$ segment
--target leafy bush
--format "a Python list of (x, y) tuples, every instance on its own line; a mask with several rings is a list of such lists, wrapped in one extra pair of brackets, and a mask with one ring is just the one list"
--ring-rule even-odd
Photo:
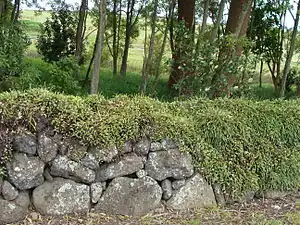
[(77, 65), (75, 59), (71, 58), (65, 58), (53, 63), (49, 63), (39, 60), (27, 60), (28, 62), (26, 63), (24, 75), (17, 79), (13, 79), (10, 83), (10, 89), (19, 90), (26, 90), (32, 88), (45, 88), (50, 90), (59, 92), (67, 94), (80, 94), (82, 90), (79, 84), (80, 78), (77, 72), (81, 69)]
[(28, 38), (23, 31), (22, 27), (19, 23), (5, 22), (0, 22), (0, 30), (1, 28), (0, 37), (0, 74), (1, 86), (2, 90), (5, 89), (5, 83), (7, 78), (14, 76), (19, 76), (23, 73), (23, 69), (24, 63), (23, 64), (24, 57), (24, 53), (29, 44)]
[(47, 19), (45, 23), (41, 27), (41, 33), (38, 39), (37, 48), (39, 53), (43, 56), (46, 61), (50, 62), (54, 61), (58, 61), (63, 58), (75, 54), (75, 49), (77, 20), (75, 12), (73, 12), (68, 4), (61, 2), (58, 8), (51, 12), (51, 19)]
[[(98, 145), (107, 146), (115, 143), (119, 145), (130, 139), (135, 140), (146, 135), (154, 140), (158, 140), (168, 137), (178, 142), (182, 151), (188, 151), (193, 157), (196, 168), (212, 183), (219, 183), (230, 195), (237, 195), (249, 190), (291, 190), (298, 189), (300, 184), (300, 105), (298, 100), (284, 101), (263, 101), (259, 102), (239, 99), (219, 99), (215, 100), (199, 99), (179, 102), (165, 103), (145, 97), (137, 97), (120, 96), (107, 100), (101, 96), (90, 96), (83, 98), (52, 93), (41, 89), (34, 89), (27, 92), (13, 92), (0, 94), (0, 106), (2, 129), (14, 130), (18, 127), (23, 126), (30, 130), (35, 131), (38, 117), (44, 115), (49, 118), (56, 131), (60, 132), (67, 136), (77, 137), (88, 145)], [(4, 135), (0, 132), (0, 141)]]

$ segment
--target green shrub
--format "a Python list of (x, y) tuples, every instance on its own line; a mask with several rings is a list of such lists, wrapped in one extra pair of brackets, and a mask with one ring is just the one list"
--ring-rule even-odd
[(38, 39), (37, 48), (39, 53), (43, 56), (44, 60), (49, 62), (58, 61), (65, 57), (75, 54), (75, 49), (77, 20), (76, 15), (72, 10), (71, 6), (65, 3), (66, 2), (61, 2), (51, 13), (51, 18), (46, 20), (41, 26), (41, 30)]
[[(156, 141), (167, 137), (178, 142), (182, 151), (188, 151), (193, 157), (195, 166), (210, 182), (220, 184), (229, 194), (237, 195), (249, 190), (290, 190), (299, 189), (300, 182), (300, 105), (298, 100), (284, 101), (259, 101), (236, 99), (219, 99), (215, 100), (197, 99), (167, 103), (163, 103), (150, 98), (137, 96), (131, 97), (122, 95), (109, 99), (99, 96), (78, 97), (52, 93), (41, 89), (34, 89), (26, 92), (10, 92), (0, 94), (0, 109), (2, 126), (11, 130), (16, 130), (16, 127), (24, 126), (34, 132), (36, 125), (37, 117), (43, 115), (47, 116), (56, 130), (66, 135), (78, 138), (88, 145), (98, 145), (107, 146), (115, 143), (119, 145), (130, 139), (136, 140), (145, 135)], [(0, 141), (4, 135), (0, 133)]]

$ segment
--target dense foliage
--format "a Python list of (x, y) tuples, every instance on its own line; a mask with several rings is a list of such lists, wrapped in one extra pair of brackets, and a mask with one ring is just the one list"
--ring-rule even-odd
[(48, 18), (45, 23), (41, 25), (41, 32), (38, 38), (37, 48), (39, 52), (44, 58), (45, 60), (50, 62), (54, 61), (58, 61), (63, 58), (75, 54), (75, 42), (77, 21), (76, 16), (69, 5), (63, 2), (51, 13), (51, 18)]
[(247, 100), (218, 99), (213, 101), (205, 99), (196, 99), (182, 102), (163, 103), (147, 97), (137, 97), (120, 96), (110, 99), (106, 99), (101, 96), (91, 96), (83, 98), (52, 93), (41, 89), (33, 89), (27, 92), (10, 92), (0, 94), (1, 130), (1, 144), (8, 148), (2, 148), (2, 158), (10, 154), (9, 143), (5, 143), (7, 135), (6, 131), (16, 131), (22, 127), (35, 132), (39, 124), (38, 119), (42, 116), (49, 118), (55, 130), (67, 136), (75, 137), (90, 145), (102, 145), (121, 144), (130, 139), (135, 140), (145, 135), (157, 140), (168, 137), (180, 143), (181, 150), (190, 152), (193, 156), (195, 165), (199, 170), (209, 181), (219, 184), (231, 194), (238, 194), (250, 190), (290, 190), (297, 189), (300, 184), (300, 154), (299, 150), (300, 120), (300, 107), (299, 101), (263, 101), (259, 102)]

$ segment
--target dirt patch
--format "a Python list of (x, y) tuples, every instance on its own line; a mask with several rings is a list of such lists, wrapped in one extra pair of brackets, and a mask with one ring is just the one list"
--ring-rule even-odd
[(295, 194), (280, 200), (256, 199), (249, 203), (237, 204), (221, 208), (217, 207), (211, 208), (192, 210), (182, 212), (166, 211), (158, 211), (150, 215), (145, 216), (141, 218), (137, 218), (122, 216), (109, 216), (102, 213), (91, 212), (85, 215), (70, 215), (62, 217), (47, 217), (43, 216), (33, 211), (25, 220), (17, 225), (77, 225), (81, 224), (90, 225), (170, 225), (196, 225), (200, 224), (209, 225), (225, 225), (229, 224), (252, 225), (256, 224), (269, 225), (277, 225), (286, 224), (295, 225), (300, 224), (300, 194)]

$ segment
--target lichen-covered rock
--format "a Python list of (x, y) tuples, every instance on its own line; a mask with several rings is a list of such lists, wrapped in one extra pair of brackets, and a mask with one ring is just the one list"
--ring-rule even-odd
[(140, 170), (136, 172), (136, 176), (139, 178), (142, 178), (147, 176), (147, 172), (144, 170)]
[(120, 153), (123, 154), (129, 153), (133, 151), (133, 146), (132, 141), (128, 141), (124, 143), (124, 144), (120, 149)]
[(101, 166), (99, 170), (96, 173), (96, 180), (99, 181), (104, 181), (118, 177), (124, 176), (127, 175), (132, 174), (142, 169), (144, 166), (142, 159), (142, 158), (132, 153), (133, 154), (128, 154), (126, 155), (121, 159), (115, 162)]
[(105, 212), (113, 214), (128, 215), (135, 216), (141, 216), (146, 214), (153, 210), (158, 206), (159, 206), (162, 195), (162, 191), (158, 183), (153, 179), (149, 177), (145, 177), (141, 179), (135, 179), (123, 177), (115, 179), (111, 182), (98, 203), (95, 208), (96, 210)]
[(179, 189), (185, 185), (186, 181), (185, 179), (180, 179), (182, 180), (174, 180), (172, 183), (172, 187), (174, 190), (178, 190)]
[(163, 199), (166, 200), (170, 199), (172, 196), (172, 182), (170, 180), (166, 179), (167, 180), (162, 181), (161, 185), (163, 193)]
[(27, 214), (30, 201), (29, 194), (26, 192), (20, 192), (17, 198), (13, 201), (9, 201), (5, 200), (0, 197), (0, 224), (6, 224), (18, 222), (24, 219)]
[(97, 182), (92, 184), (91, 185), (91, 197), (92, 203), (97, 203), (101, 197), (103, 190), (103, 183), (101, 182)]
[(39, 159), (39, 157), (29, 157), (25, 154), (19, 153), (15, 153), (12, 158), (11, 162), (10, 162), (6, 164), (8, 176), (8, 180), (16, 187), (20, 190), (24, 190), (33, 188), (38, 186), (44, 182), (44, 178), (43, 174), (45, 165), (44, 162)]
[(7, 181), (4, 181), (2, 187), (2, 195), (5, 200), (11, 201), (15, 200), (18, 196), (19, 193), (17, 189), (11, 184)]
[(62, 177), (80, 182), (87, 183), (92, 183), (95, 179), (95, 172), (92, 170), (84, 166), (77, 162), (73, 161), (69, 159), (65, 156), (60, 156), (59, 154), (52, 163), (50, 170), (51, 175), (59, 177)]
[(97, 158), (96, 154), (92, 152), (88, 152), (90, 153), (87, 153), (85, 157), (82, 159), (81, 159), (80, 163), (86, 167), (92, 169), (92, 170), (96, 170), (96, 169), (100, 168), (99, 161)]
[(36, 154), (37, 150), (37, 144), (36, 137), (32, 134), (24, 134), (20, 135), (16, 135), (13, 140), (13, 149), (19, 152), (25, 153), (32, 156)]
[(149, 139), (148, 138), (144, 138), (142, 139), (134, 145), (133, 150), (136, 154), (141, 155), (147, 155), (150, 150), (150, 145), (151, 143)]
[(46, 163), (50, 162), (56, 158), (58, 151), (58, 145), (55, 140), (53, 140), (50, 138), (45, 135), (47, 134), (41, 134), (38, 138), (38, 154), (41, 159)]
[(150, 150), (151, 152), (163, 150), (162, 144), (159, 142), (152, 142), (150, 146)]
[(178, 146), (174, 141), (167, 138), (165, 140), (164, 138), (161, 142), (162, 147), (164, 150), (177, 149), (178, 147)]
[(211, 206), (216, 204), (214, 193), (212, 187), (198, 174), (187, 180), (186, 184), (177, 191), (174, 192), (172, 197), (167, 201), (167, 206), (170, 208), (177, 210), (182, 210), (194, 208), (198, 208), (202, 207)]
[(40, 213), (44, 215), (50, 215), (54, 216), (63, 215), (74, 213), (84, 213), (90, 210), (90, 190), (89, 186), (82, 184), (77, 183), (74, 181), (61, 178), (55, 178), (54, 181), (50, 182), (47, 181), (40, 186), (34, 189), (32, 196), (32, 202), (36, 210)]
[(180, 152), (177, 148), (172, 150), (167, 151), (149, 152), (148, 159), (145, 165), (145, 170), (147, 171), (148, 175), (157, 180), (160, 181), (164, 180), (168, 178), (181, 179), (190, 177), (194, 174), (194, 169), (192, 163), (192, 159), (190, 155), (186, 153)]

